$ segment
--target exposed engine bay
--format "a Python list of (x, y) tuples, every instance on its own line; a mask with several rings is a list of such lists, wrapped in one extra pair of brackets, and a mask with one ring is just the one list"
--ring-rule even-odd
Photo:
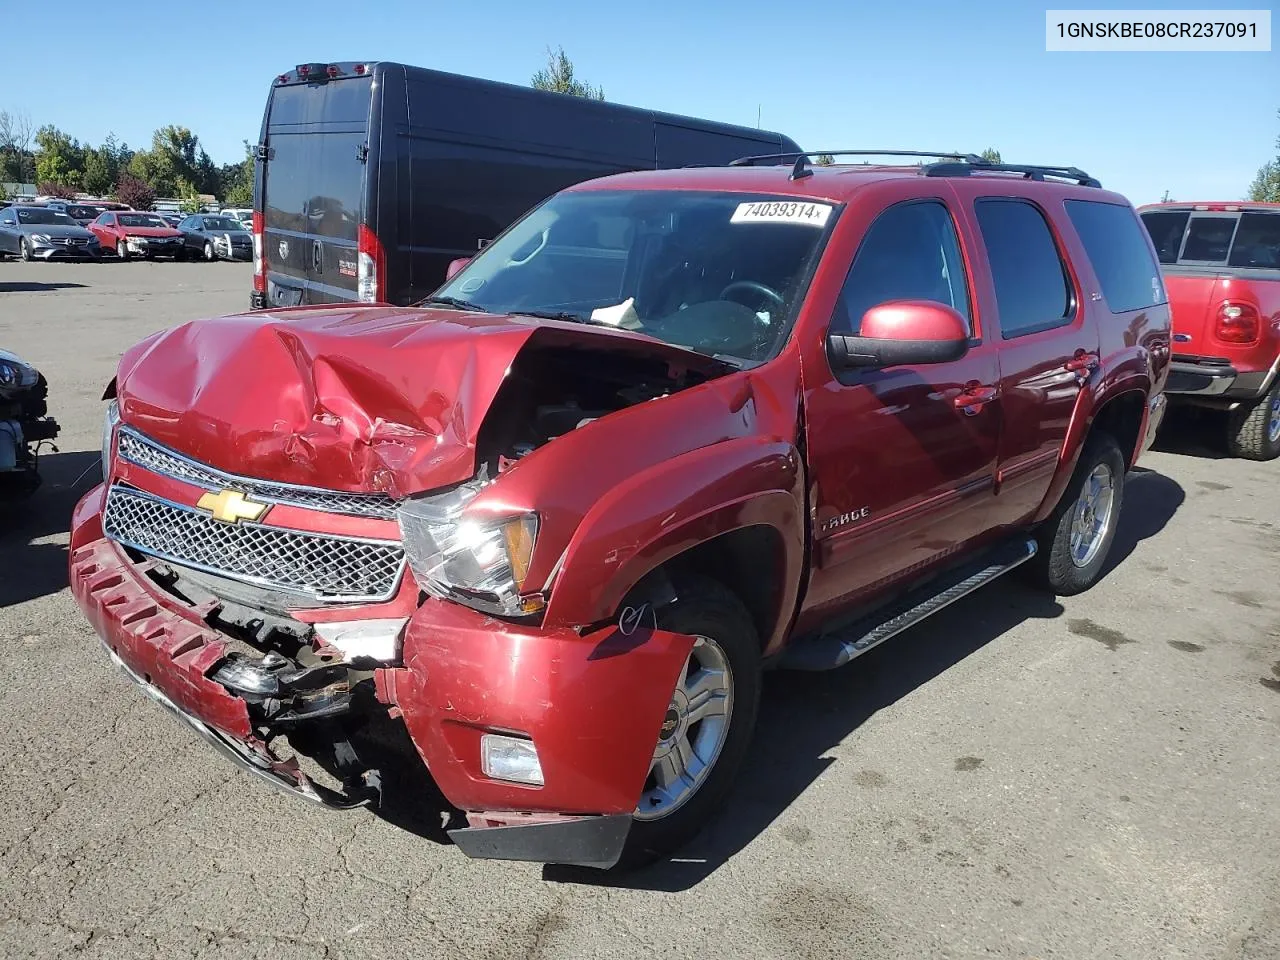
[(47, 415), (48, 384), (42, 374), (10, 352), (0, 350), (0, 497), (26, 496), (39, 486), (38, 454), (42, 444), (54, 439), (59, 433), (59, 425)]
[(478, 437), (478, 476), (493, 478), (515, 462), (553, 440), (609, 414), (643, 402), (664, 397), (711, 379), (707, 374), (676, 368), (665, 359), (612, 351), (560, 346), (522, 350), (495, 399)]

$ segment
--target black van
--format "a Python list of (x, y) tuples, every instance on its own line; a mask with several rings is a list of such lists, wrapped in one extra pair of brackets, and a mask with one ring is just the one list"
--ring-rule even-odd
[(780, 134), (688, 118), (387, 62), (306, 64), (277, 77), (269, 95), (256, 154), (253, 226), (255, 258), (253, 307), (356, 301), (408, 304), (431, 294), (444, 280), (450, 261), (471, 255), (534, 205), (567, 185), (628, 170), (723, 164), (741, 156), (800, 151), (794, 142)]

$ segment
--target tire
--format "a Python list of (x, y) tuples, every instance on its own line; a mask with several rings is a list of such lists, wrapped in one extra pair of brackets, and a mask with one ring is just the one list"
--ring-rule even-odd
[(19, 243), (19, 256), (22, 261), (26, 262), (30, 262), (32, 258), (28, 242), (25, 237), (21, 237)]
[(216, 259), (216, 255), (210, 242), (206, 241), (204, 245), (203, 252), (205, 261), (212, 262)]
[(126, 261), (130, 259), (129, 252), (126, 244), (122, 239), (116, 243), (116, 253), (118, 258), (122, 261)]
[[(1035, 583), (1060, 596), (1075, 595), (1091, 588), (1102, 575), (1114, 540), (1123, 502), (1126, 462), (1114, 437), (1107, 432), (1096, 432), (1087, 440), (1076, 468), (1058, 506), (1037, 532), (1038, 554), (1028, 566)], [(1094, 504), (1094, 511), (1084, 515), (1086, 495), (1095, 492), (1093, 481), (1096, 477), (1100, 489), (1109, 479), (1110, 495), (1105, 516), (1098, 516), (1098, 503)]]
[(1234, 457), (1258, 461), (1270, 461), (1280, 456), (1280, 377), (1266, 395), (1254, 404), (1237, 408), (1228, 412), (1228, 449)]
[[(657, 621), (659, 628), (700, 637), (673, 696), (673, 711), (684, 680), (702, 671), (701, 663), (719, 656), (727, 666), (727, 698), (721, 692), (719, 703), (727, 702), (726, 725), (715, 749), (711, 749), (713, 731), (704, 740), (705, 725), (718, 719), (717, 715), (683, 728), (684, 719), (675, 718), (676, 730), (667, 742), (668, 747), (678, 741), (693, 745), (704, 739), (703, 745), (694, 746), (694, 759), (710, 762), (692, 790), (667, 813), (657, 812), (652, 805), (656, 782), (653, 770), (647, 780), (618, 868), (624, 870), (638, 867), (675, 852), (703, 829), (724, 801), (748, 752), (756, 720), (761, 684), (760, 645), (752, 619), (743, 604), (729, 589), (711, 578), (689, 576), (676, 585), (678, 599), (658, 612)], [(655, 746), (655, 771), (664, 742), (661, 738)]]

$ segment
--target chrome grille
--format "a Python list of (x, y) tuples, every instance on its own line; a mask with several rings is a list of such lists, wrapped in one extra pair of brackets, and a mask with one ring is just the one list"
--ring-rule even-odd
[(227, 474), (166, 449), (128, 428), (121, 428), (116, 449), (121, 458), (156, 473), (185, 481), (210, 490), (234, 489), (257, 500), (346, 515), (394, 519), (397, 503), (392, 497), (376, 494), (357, 494), (284, 484), (279, 484)]
[(203, 512), (117, 485), (111, 488), (104, 513), (104, 532), (114, 540), (154, 557), (271, 589), (304, 595), (322, 601), (379, 601), (391, 598), (397, 588), (406, 563), (402, 547), (398, 542), (359, 539), (285, 529), (246, 522), (226, 524)]

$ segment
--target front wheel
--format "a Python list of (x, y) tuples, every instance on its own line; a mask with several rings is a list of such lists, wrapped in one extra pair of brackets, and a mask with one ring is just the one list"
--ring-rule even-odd
[(116, 252), (118, 257), (121, 261), (125, 261), (129, 259), (129, 253), (127, 245), (124, 240), (119, 240), (116, 246)]
[(211, 262), (215, 260), (215, 252), (210, 242), (205, 242), (203, 249), (203, 254), (205, 261)]
[(657, 614), (659, 628), (695, 637), (694, 646), (673, 691), (620, 864), (624, 869), (639, 866), (676, 851), (705, 827), (727, 795), (750, 746), (760, 694), (761, 678), (759, 642), (753, 622), (740, 600), (717, 580), (692, 576), (677, 585), (678, 599)]
[(1271, 389), (1259, 402), (1246, 406), (1242, 406), (1228, 413), (1228, 445), (1232, 455), (1239, 458), (1261, 461), (1273, 460), (1280, 456), (1280, 377)]
[(19, 248), (19, 255), (21, 260), (28, 263), (32, 258), (29, 245), (27, 239), (24, 237), (20, 239)]
[(1078, 594), (1092, 587), (1102, 575), (1114, 540), (1123, 498), (1126, 464), (1118, 444), (1110, 434), (1100, 431), (1088, 439), (1072, 478), (1058, 506), (1038, 533), (1039, 550), (1030, 570), (1042, 586), (1063, 597)]

